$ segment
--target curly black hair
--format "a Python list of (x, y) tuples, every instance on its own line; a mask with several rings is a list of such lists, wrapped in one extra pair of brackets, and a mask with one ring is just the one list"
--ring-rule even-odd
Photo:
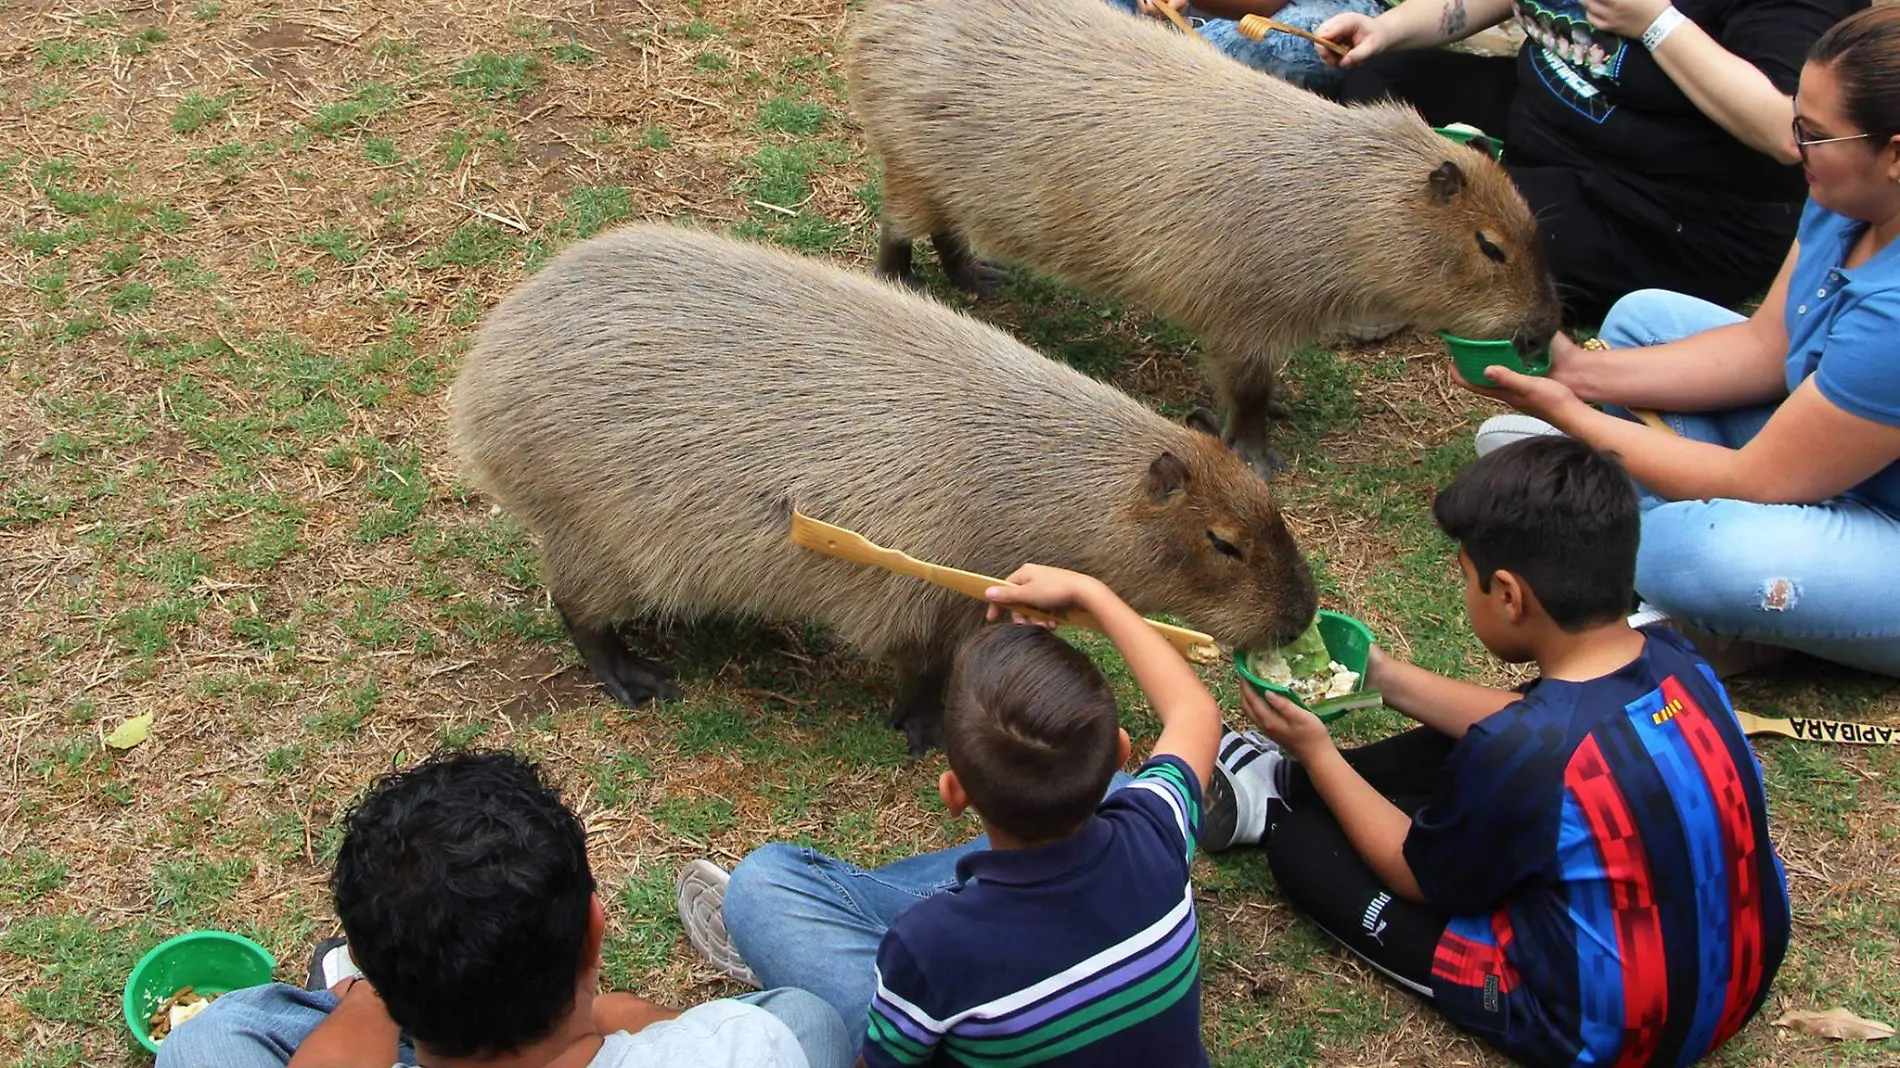
[(456, 1057), (490, 1057), (519, 1049), (549, 1036), (571, 1011), (587, 939), (594, 880), (587, 859), (584, 827), (533, 763), (505, 750), (443, 753), (377, 781), (347, 817), (346, 832), (331, 881), (334, 903), (354, 958), (404, 1032), (437, 1054)]

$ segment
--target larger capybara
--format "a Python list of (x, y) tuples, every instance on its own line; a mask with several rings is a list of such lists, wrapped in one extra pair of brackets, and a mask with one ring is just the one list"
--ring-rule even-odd
[(892, 719), (919, 753), (940, 739), (942, 691), (956, 644), (981, 623), (985, 605), (919, 581), (821, 556), (788, 543), (791, 508), (929, 560), (1000, 576), (1029, 561), (1095, 573), (1142, 611), (1177, 613), (1217, 638), (1246, 647), (1290, 642), (1315, 614), (1314, 581), (1265, 484), (1215, 439), (1165, 419), (1118, 391), (1041, 356), (997, 330), (888, 283), (762, 247), (680, 228), (636, 224), (573, 246), (502, 301), (487, 321), (451, 389), (451, 444), (472, 479), (539, 539), (545, 582), (583, 659), (607, 691), (624, 704), (677, 695), (662, 664), (631, 654), (614, 629), (625, 618), (724, 615), (821, 622), (859, 650), (894, 660), (900, 681)]
[(1112, 10), (1100, 0), (874, 0), (851, 34), (847, 62), (853, 109), (884, 170), (880, 275), (910, 281), (912, 239), (930, 236), (948, 277), (966, 291), (989, 292), (995, 280), (970, 247), (1047, 272), (1069, 283), (1139, 303), (1197, 332), (1226, 415), (1226, 439), (1263, 473), (1273, 465), (1267, 425), (1285, 410), (1276, 399), (1275, 363), (1293, 348), (1354, 327), (1402, 323), (1478, 338), (1513, 338), (1526, 350), (1543, 345), (1559, 326), (1560, 306), (1546, 269), (1537, 222), (1505, 171), (1485, 153), (1439, 137), (1414, 111), (1397, 105), (1345, 107), (1248, 68), (1161, 23)]

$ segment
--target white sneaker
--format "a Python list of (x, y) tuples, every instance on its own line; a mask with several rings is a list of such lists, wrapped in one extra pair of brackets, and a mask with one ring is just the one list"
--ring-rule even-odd
[(314, 991), (327, 990), (346, 978), (363, 976), (361, 969), (356, 965), (344, 938), (336, 937), (320, 942), (313, 951), (307, 974), (306, 989)]
[(1488, 418), (1477, 431), (1474, 440), (1474, 448), (1477, 456), (1482, 457), (1505, 445), (1531, 437), (1562, 434), (1562, 432), (1546, 421), (1518, 413), (1509, 413)]
[(754, 988), (761, 988), (760, 982), (733, 945), (723, 922), (723, 896), (730, 879), (729, 873), (706, 859), (693, 861), (681, 871), (676, 887), (677, 908), (688, 941), (710, 964), (726, 976)]
[(1663, 623), (1669, 623), (1670, 617), (1666, 611), (1651, 605), (1648, 601), (1644, 601), (1639, 604), (1638, 610), (1627, 618), (1627, 625), (1633, 629)]
[(1241, 733), (1229, 730), (1221, 738), (1203, 817), (1201, 844), (1208, 852), (1219, 852), (1239, 844), (1257, 844), (1267, 835), (1271, 805), (1280, 801), (1276, 775), (1286, 757), (1278, 745), (1254, 732)]

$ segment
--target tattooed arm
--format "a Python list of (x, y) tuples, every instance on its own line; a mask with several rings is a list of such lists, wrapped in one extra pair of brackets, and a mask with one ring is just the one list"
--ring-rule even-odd
[(1432, 47), (1459, 40), (1504, 21), (1513, 12), (1512, 0), (1408, 0), (1375, 18), (1347, 11), (1331, 18), (1317, 27), (1316, 34), (1349, 46), (1351, 52), (1341, 60), (1325, 50), (1320, 54), (1329, 64), (1353, 66), (1380, 52)]

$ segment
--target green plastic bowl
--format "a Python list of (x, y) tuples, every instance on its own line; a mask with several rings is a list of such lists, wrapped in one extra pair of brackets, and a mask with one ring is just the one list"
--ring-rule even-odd
[(1483, 138), (1493, 158), (1501, 161), (1504, 149), (1503, 141), (1480, 131), (1447, 127), (1433, 127), (1434, 132), (1456, 143), (1465, 144), (1477, 138)]
[[(1358, 619), (1340, 612), (1322, 609), (1317, 614), (1319, 632), (1331, 659), (1359, 674), (1352, 693), (1364, 691), (1366, 668), (1374, 636), (1369, 627)], [(1285, 698), (1302, 707), (1312, 710), (1290, 689), (1264, 680), (1253, 674), (1246, 664), (1247, 651), (1235, 650), (1233, 658), (1237, 672), (1248, 685), (1263, 697), (1270, 692)], [(1330, 722), (1346, 714), (1351, 709), (1342, 709), (1337, 711), (1317, 713), (1323, 722)]]
[(1511, 340), (1483, 340), (1463, 338), (1440, 331), (1438, 335), (1446, 344), (1458, 373), (1465, 381), (1478, 386), (1489, 385), (1484, 373), (1489, 366), (1498, 365), (1524, 374), (1541, 377), (1549, 372), (1550, 356), (1548, 346), (1526, 356), (1520, 356)]
[(181, 934), (156, 946), (139, 961), (128, 978), (123, 995), (124, 1022), (141, 1045), (156, 1055), (161, 1044), (150, 1036), (147, 1024), (153, 1010), (183, 987), (190, 986), (203, 993), (218, 994), (271, 983), (276, 962), (270, 953), (255, 941), (235, 934), (210, 929)]

